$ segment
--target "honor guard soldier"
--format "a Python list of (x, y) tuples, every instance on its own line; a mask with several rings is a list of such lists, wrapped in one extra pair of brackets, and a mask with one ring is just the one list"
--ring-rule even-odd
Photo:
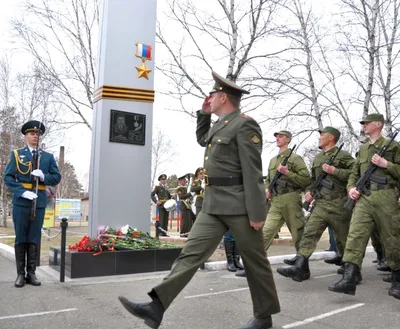
[[(338, 253), (337, 257), (325, 260), (329, 264), (341, 265), (349, 228), (351, 216), (351, 212), (345, 209), (344, 206), (347, 200), (347, 181), (354, 163), (354, 159), (351, 154), (335, 146), (340, 137), (340, 131), (333, 127), (326, 127), (320, 131), (319, 148), (323, 151), (315, 156), (312, 166), (311, 177), (312, 184), (308, 190), (305, 197), (308, 204), (314, 203), (314, 208), (306, 224), (300, 243), (294, 266), (287, 268), (278, 268), (277, 272), (286, 277), (290, 277), (294, 280), (300, 282), (310, 278), (310, 273), (308, 262), (309, 258), (315, 250), (318, 242), (328, 226), (332, 228), (336, 238)], [(324, 177), (319, 186), (315, 186), (317, 180), (319, 181), (321, 177)], [(326, 164), (330, 159), (334, 159), (331, 164)]]
[[(202, 210), (199, 214), (179, 257), (175, 262), (169, 275), (149, 292), (152, 302), (146, 303), (132, 302), (121, 296), (120, 301), (131, 314), (144, 320), (146, 324), (152, 328), (159, 328), (165, 311), (196, 273), (198, 268), (216, 249), (226, 231), (230, 230), (234, 236), (239, 247), (247, 272), (247, 279), (253, 304), (254, 317), (239, 329), (265, 329), (273, 327), (271, 315), (280, 312), (280, 307), (271, 268), (264, 250), (261, 230), (266, 216), (266, 203), (262, 173), (262, 131), (255, 120), (240, 112), (241, 95), (250, 93), (213, 72), (212, 75), (215, 81), (214, 87), (203, 103), (202, 110), (197, 112), (197, 127), (196, 134), (199, 145), (205, 147), (204, 168), (206, 169), (204, 198)], [(212, 112), (220, 118), (211, 126), (211, 116)]]
[[(165, 202), (171, 199), (171, 195), (166, 184), (167, 175), (162, 174), (158, 177), (159, 185), (155, 186), (151, 194), (151, 200), (157, 205), (159, 216), (159, 220), (155, 222), (156, 233), (156, 237), (163, 236), (167, 236), (166, 231), (168, 231), (168, 225), (169, 213), (164, 207)], [(163, 231), (159, 230), (160, 227)]]
[[(349, 178), (347, 186), (348, 194), (350, 199), (356, 201), (351, 220), (350, 227), (343, 258), (344, 266), (344, 273), (342, 279), (338, 282), (329, 286), (329, 290), (335, 292), (356, 295), (357, 274), (360, 270), (367, 245), (375, 224), (379, 233), (384, 247), (387, 263), (392, 270), (392, 285), (388, 292), (390, 296), (400, 299), (400, 214), (398, 203), (398, 195), (396, 190), (400, 180), (400, 146), (395, 140), (388, 146), (389, 141), (381, 135), (384, 123), (383, 115), (375, 113), (367, 115), (361, 122), (365, 135), (369, 137), (369, 141), (365, 142), (361, 147)], [(357, 183), (364, 175), (372, 164), (377, 166), (364, 188), (359, 191), (356, 187)], [(384, 146), (386, 150), (382, 156), (378, 154)]]
[(196, 193), (195, 205), (196, 209), (196, 214), (194, 215), (198, 216), (202, 208), (204, 195), (204, 189), (205, 185), (204, 180), (205, 171), (203, 167), (200, 167), (196, 169), (195, 174), (195, 178), (192, 184), (192, 186), (191, 191), (195, 193)]
[(188, 189), (186, 186), (187, 181), (186, 178), (187, 174), (178, 178), (178, 186), (176, 190), (178, 201), (179, 199), (179, 205), (182, 215), (182, 222), (180, 228), (180, 237), (187, 237), (191, 229), (193, 221), (193, 214), (191, 209), (192, 195), (190, 192), (188, 194)]
[[(21, 131), (25, 137), (26, 145), (24, 148), (13, 150), (10, 155), (10, 159), (4, 171), (4, 182), (13, 194), (13, 214), (12, 214), (16, 238), (15, 239), (15, 254), (17, 270), (17, 278), (15, 282), (15, 287), (23, 287), (25, 282), (36, 286), (42, 285), (35, 275), (36, 267), (36, 262), (41, 236), (41, 230), (44, 222), (45, 208), (47, 204), (46, 186), (54, 186), (60, 183), (61, 179), (60, 173), (53, 155), (38, 148), (39, 140), (39, 135), (43, 135), (45, 131), (45, 127), (40, 121), (29, 121), (22, 126)], [(39, 183), (36, 193), (36, 184), (37, 178)], [(25, 275), (25, 258), (26, 260), (26, 278)], [(34, 164), (34, 159), (38, 160)]]
[[(288, 131), (282, 130), (273, 134), (276, 139), (276, 145), (280, 150), (278, 155), (270, 160), (268, 171), (268, 175), (265, 182), (268, 187), (278, 171), (281, 175), (274, 187), (275, 191), (266, 190), (266, 197), (270, 204), (270, 209), (269, 209), (265, 225), (263, 229), (265, 250), (267, 251), (280, 228), (286, 223), (295, 244), (296, 252), (299, 250), (299, 246), (305, 223), (305, 219), (303, 215), (302, 206), (301, 191), (310, 185), (310, 175), (304, 160), (298, 155), (293, 152), (290, 156), (291, 151), (288, 147), (293, 135)], [(295, 258), (291, 260), (285, 260), (285, 263), (293, 266)], [(287, 161), (286, 166), (282, 166), (282, 162), (290, 155)]]

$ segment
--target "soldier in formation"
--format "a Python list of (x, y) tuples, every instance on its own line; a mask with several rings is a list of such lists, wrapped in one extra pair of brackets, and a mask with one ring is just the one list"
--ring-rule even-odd
[(169, 213), (164, 207), (165, 202), (171, 199), (171, 195), (166, 184), (167, 175), (161, 174), (158, 178), (159, 184), (155, 186), (151, 194), (151, 200), (157, 205), (159, 217), (155, 223), (156, 233), (156, 237), (163, 236), (167, 236), (168, 226)]

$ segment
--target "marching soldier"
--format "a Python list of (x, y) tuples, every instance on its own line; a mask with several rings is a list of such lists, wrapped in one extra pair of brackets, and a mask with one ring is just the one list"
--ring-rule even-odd
[(196, 218), (200, 212), (202, 208), (204, 195), (204, 190), (205, 184), (204, 180), (205, 172), (204, 168), (200, 167), (196, 169), (195, 173), (195, 177), (196, 177), (193, 182), (192, 185), (191, 191), (195, 193), (196, 195), (195, 208), (196, 206)]
[[(280, 228), (286, 223), (294, 241), (296, 252), (299, 250), (299, 245), (303, 232), (305, 221), (302, 209), (301, 195), (301, 191), (310, 185), (310, 175), (304, 160), (298, 155), (293, 153), (289, 158), (286, 166), (282, 166), (281, 162), (289, 155), (290, 151), (288, 147), (293, 135), (288, 131), (282, 130), (273, 134), (276, 139), (276, 143), (280, 150), (278, 156), (271, 159), (268, 170), (268, 175), (266, 179), (266, 185), (268, 186), (278, 170), (282, 174), (276, 187), (277, 195), (273, 195), (272, 191), (266, 190), (266, 198), (270, 201), (270, 206), (265, 225), (263, 229), (265, 250), (267, 251)], [(293, 265), (295, 259), (290, 260), (285, 260), (285, 264)]]
[[(156, 237), (163, 236), (167, 236), (166, 231), (168, 231), (168, 225), (169, 213), (164, 207), (164, 203), (170, 199), (171, 199), (171, 195), (166, 184), (167, 175), (163, 174), (158, 177), (159, 185), (155, 186), (151, 194), (151, 200), (157, 205), (159, 216), (159, 220), (155, 222), (156, 233)], [(163, 231), (159, 230), (160, 227)]]
[(188, 188), (186, 186), (186, 175), (185, 175), (178, 178), (178, 186), (176, 190), (177, 196), (179, 201), (179, 205), (182, 215), (182, 222), (180, 228), (180, 237), (187, 237), (191, 229), (193, 221), (192, 218), (192, 212), (191, 208), (192, 194), (187, 192)]
[[(136, 303), (120, 296), (120, 301), (131, 314), (144, 320), (147, 325), (153, 328), (159, 328), (166, 310), (195, 274), (200, 264), (206, 260), (216, 248), (225, 232), (229, 229), (236, 238), (247, 272), (247, 278), (253, 303), (254, 317), (239, 329), (265, 329), (273, 327), (271, 315), (281, 311), (270, 265), (264, 251), (261, 231), (266, 215), (266, 203), (262, 173), (262, 131), (256, 121), (240, 112), (240, 102), (242, 94), (248, 92), (213, 72), (214, 87), (203, 103), (202, 111), (198, 111), (196, 136), (199, 144), (206, 148), (204, 157), (207, 177), (202, 210), (199, 214), (180, 255), (172, 267), (170, 274), (159, 284), (150, 291), (151, 303)], [(211, 127), (211, 112), (218, 116), (219, 120)]]
[[(383, 243), (388, 265), (392, 270), (392, 285), (389, 291), (390, 296), (400, 299), (400, 215), (398, 204), (398, 197), (396, 189), (400, 179), (400, 147), (398, 143), (393, 141), (382, 157), (377, 154), (388, 142), (381, 134), (384, 123), (384, 117), (380, 114), (370, 114), (360, 122), (363, 126), (365, 135), (369, 136), (369, 141), (361, 146), (347, 184), (349, 198), (357, 201), (352, 215), (348, 237), (343, 258), (345, 270), (342, 279), (338, 282), (329, 286), (329, 291), (354, 295), (356, 290), (357, 274), (361, 266), (365, 250), (375, 224)], [(367, 184), (370, 195), (362, 193), (356, 189), (356, 182), (366, 171), (371, 162), (378, 167), (373, 172), (374, 177)]]
[[(13, 220), (16, 238), (15, 239), (15, 254), (17, 270), (17, 278), (14, 286), (19, 288), (24, 286), (25, 282), (35, 286), (42, 285), (35, 275), (36, 267), (36, 260), (41, 237), (41, 230), (44, 222), (45, 208), (47, 204), (46, 186), (54, 186), (60, 183), (61, 179), (60, 173), (53, 155), (38, 148), (38, 143), (39, 135), (43, 135), (45, 131), (45, 127), (41, 122), (33, 120), (26, 123), (22, 126), (21, 131), (25, 137), (26, 145), (24, 148), (13, 150), (10, 155), (10, 159), (4, 171), (4, 182), (13, 194)], [(33, 191), (34, 185), (33, 183), (35, 178), (39, 178), (38, 192)], [(37, 170), (34, 167), (34, 158), (38, 155), (39, 162)], [(33, 199), (36, 199), (36, 205), (35, 216), (32, 215)], [(26, 278), (25, 275), (25, 254), (26, 256)], [(39, 154), (36, 153), (38, 149)]]
[[(309, 191), (306, 193), (305, 200), (310, 203), (314, 203), (314, 208), (306, 224), (301, 240), (294, 266), (287, 268), (278, 268), (277, 272), (286, 277), (290, 277), (294, 280), (299, 282), (309, 279), (310, 275), (308, 263), (309, 258), (315, 250), (317, 244), (327, 227), (331, 227), (335, 235), (338, 251), (338, 256), (332, 259), (325, 260), (328, 263), (340, 266), (346, 242), (351, 216), (351, 212), (344, 208), (347, 198), (346, 184), (354, 163), (354, 159), (351, 154), (343, 150), (338, 151), (336, 144), (340, 137), (340, 131), (332, 127), (326, 127), (320, 131), (319, 148), (323, 151), (314, 158), (311, 174), (311, 180), (314, 184), (318, 177), (325, 172), (327, 174), (323, 181), (322, 187), (318, 191), (319, 193), (318, 198)], [(335, 155), (333, 163), (329, 166), (326, 162)]]

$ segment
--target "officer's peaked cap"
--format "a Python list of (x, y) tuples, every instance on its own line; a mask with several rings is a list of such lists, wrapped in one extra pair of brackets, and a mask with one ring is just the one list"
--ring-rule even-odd
[(234, 96), (240, 97), (244, 94), (249, 94), (250, 92), (240, 87), (234, 83), (234, 82), (222, 77), (215, 72), (212, 72), (212, 76), (215, 82), (213, 88), (210, 92), (210, 94), (221, 91)]
[(44, 124), (39, 121), (35, 120), (32, 120), (27, 122), (22, 126), (21, 131), (22, 134), (25, 135), (29, 132), (36, 132), (40, 130), (40, 134), (43, 135), (45, 131), (45, 127)]

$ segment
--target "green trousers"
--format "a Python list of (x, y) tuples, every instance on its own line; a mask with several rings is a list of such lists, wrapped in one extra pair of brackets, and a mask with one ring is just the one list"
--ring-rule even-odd
[(301, 197), (300, 193), (295, 192), (285, 194), (276, 196), (272, 198), (270, 207), (265, 224), (263, 228), (264, 242), (264, 249), (267, 251), (276, 235), (285, 222), (286, 223), (291, 234), (295, 245), (296, 253), (299, 249), (300, 242), (305, 224), (305, 220), (302, 209)]
[(212, 215), (200, 212), (190, 232), (188, 239), (184, 245), (180, 255), (173, 265), (171, 271), (167, 277), (149, 293), (150, 297), (155, 292), (166, 310), (172, 302), (182, 290), (189, 282), (197, 271), (200, 265), (211, 256), (219, 244), (225, 232), (229, 229), (235, 237), (246, 271), (246, 275), (253, 304), (254, 317), (262, 319), (272, 314), (280, 312), (280, 307), (272, 272), (269, 262), (264, 251), (261, 231), (256, 231), (250, 227), (248, 217), (244, 215), (237, 216), (219, 215)]
[(316, 204), (314, 209), (305, 226), (298, 253), (306, 257), (310, 257), (315, 250), (318, 242), (328, 226), (333, 230), (336, 240), (338, 253), (343, 256), (350, 224), (351, 212), (347, 211), (344, 207), (347, 197), (331, 200), (326, 200), (322, 199), (316, 200)]
[(344, 254), (343, 261), (355, 264), (361, 267), (365, 251), (370, 237), (375, 225), (381, 238), (385, 251), (386, 258), (388, 266), (393, 270), (400, 270), (400, 210), (397, 202), (398, 198), (396, 191), (392, 189), (385, 190), (371, 191), (371, 196), (365, 196), (363, 194), (357, 202), (352, 215), (348, 237)]

